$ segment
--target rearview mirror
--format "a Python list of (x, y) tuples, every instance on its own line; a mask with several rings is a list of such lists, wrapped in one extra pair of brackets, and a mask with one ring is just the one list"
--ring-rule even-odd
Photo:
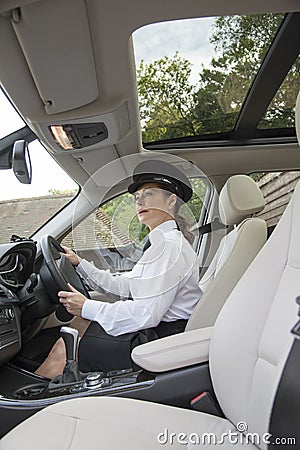
[(28, 147), (28, 143), (24, 140), (16, 140), (13, 147), (12, 161), (12, 165), (13, 171), (15, 175), (20, 182), (24, 184), (31, 184), (32, 176), (32, 169), (30, 157)]

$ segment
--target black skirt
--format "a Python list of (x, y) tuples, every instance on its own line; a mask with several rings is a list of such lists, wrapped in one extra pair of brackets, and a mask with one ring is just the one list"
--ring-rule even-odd
[(131, 351), (137, 346), (156, 339), (179, 333), (184, 331), (187, 321), (182, 319), (172, 322), (162, 322), (155, 328), (151, 328), (131, 333), (127, 333), (119, 336), (112, 336), (106, 333), (102, 327), (96, 321), (91, 323), (80, 341), (78, 352), (79, 369), (83, 372), (102, 371), (106, 373), (113, 370), (118, 370), (131, 368), (135, 370), (140, 368), (131, 360)]

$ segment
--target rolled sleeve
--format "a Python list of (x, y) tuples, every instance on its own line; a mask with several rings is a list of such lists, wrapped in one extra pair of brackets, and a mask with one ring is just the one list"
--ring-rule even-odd
[(112, 274), (105, 270), (101, 270), (97, 268), (87, 261), (82, 259), (80, 263), (76, 268), (76, 270), (83, 278), (87, 279), (87, 280), (91, 288), (99, 292), (103, 292), (109, 295), (115, 296), (116, 295), (122, 298), (128, 298), (130, 294), (129, 286), (129, 282), (128, 278), (121, 275), (116, 274)]
[(84, 304), (82, 313), (82, 317), (90, 320), (97, 321), (104, 329), (108, 333), (114, 336), (143, 329), (157, 326), (160, 322), (172, 303), (175, 297), (181, 277), (181, 263), (180, 248), (172, 241), (167, 242), (165, 241), (147, 253), (135, 267), (135, 269), (122, 277), (127, 279), (129, 290), (133, 300), (120, 301), (113, 303), (98, 302), (87, 300)]

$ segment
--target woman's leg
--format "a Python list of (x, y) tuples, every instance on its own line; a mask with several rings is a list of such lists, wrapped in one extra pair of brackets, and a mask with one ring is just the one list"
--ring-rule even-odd
[(91, 321), (84, 319), (80, 317), (74, 317), (74, 318), (71, 322), (70, 326), (73, 328), (77, 329), (79, 333), (79, 338), (81, 338), (89, 326), (91, 322)]
[(131, 359), (131, 352), (134, 346), (147, 342), (146, 336), (139, 332), (128, 333), (117, 336), (108, 335), (99, 323), (92, 321), (80, 342), (78, 356), (79, 369), (83, 372), (87, 372), (102, 371), (106, 373), (115, 370), (119, 370), (132, 368), (134, 363)]
[(62, 373), (65, 365), (66, 359), (66, 352), (64, 342), (62, 338), (59, 338), (56, 342), (45, 360), (38, 368), (35, 372), (35, 374), (46, 377), (51, 379)]
[[(46, 377), (51, 379), (63, 373), (66, 361), (66, 351), (64, 342), (62, 338), (59, 338), (54, 345), (51, 350), (49, 354), (43, 363), (39, 367), (35, 372), (38, 375)], [(77, 329), (79, 333), (79, 339), (80, 339), (88, 327), (90, 323), (90, 321), (83, 319), (79, 317), (75, 317), (72, 321), (70, 325), (73, 328)]]

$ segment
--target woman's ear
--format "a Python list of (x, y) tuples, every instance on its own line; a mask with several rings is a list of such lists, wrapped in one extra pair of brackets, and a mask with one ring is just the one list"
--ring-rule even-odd
[(168, 198), (168, 205), (170, 209), (174, 207), (175, 206), (177, 202), (177, 198), (176, 194), (171, 194)]

